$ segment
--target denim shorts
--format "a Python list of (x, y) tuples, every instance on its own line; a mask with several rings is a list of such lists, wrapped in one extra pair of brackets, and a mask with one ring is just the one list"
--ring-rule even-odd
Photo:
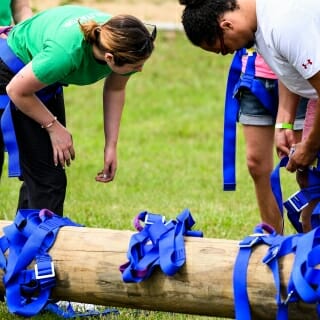
[[(273, 126), (275, 123), (275, 119), (270, 112), (266, 109), (255, 95), (247, 88), (242, 88), (240, 95), (240, 107), (238, 119), (240, 123), (245, 125), (268, 126)], [(294, 125), (295, 130), (302, 130), (308, 99), (305, 98), (301, 98), (297, 111), (296, 119)], [(258, 78), (259, 80), (263, 82), (266, 89), (272, 89), (276, 86), (277, 80), (270, 79)]]

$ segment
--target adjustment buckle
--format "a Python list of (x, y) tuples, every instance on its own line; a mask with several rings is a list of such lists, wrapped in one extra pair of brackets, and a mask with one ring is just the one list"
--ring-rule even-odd
[[(37, 262), (34, 267), (35, 273), (35, 277), (37, 280), (49, 278), (55, 277), (54, 263), (52, 261), (50, 264), (50, 269), (48, 273), (42, 274), (40, 276), (39, 272), (38, 265)], [(40, 273), (43, 273), (44, 269), (43, 271)]]
[(252, 234), (247, 237), (240, 242), (239, 245), (240, 248), (249, 248), (260, 242), (262, 239), (260, 238), (264, 237), (269, 236), (269, 234), (261, 233), (256, 233)]
[(292, 195), (284, 204), (284, 205), (288, 211), (292, 211), (292, 209), (297, 213), (304, 209), (309, 203), (307, 198), (299, 191), (298, 191)]

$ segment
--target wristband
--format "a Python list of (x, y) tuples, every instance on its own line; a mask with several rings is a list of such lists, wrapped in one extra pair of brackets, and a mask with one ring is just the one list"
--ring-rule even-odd
[(57, 122), (57, 117), (55, 116), (53, 120), (50, 122), (46, 124), (42, 125), (41, 126), (42, 129), (46, 129), (51, 127), (55, 122), (56, 120)]
[(289, 123), (276, 123), (275, 126), (276, 129), (288, 129), (293, 130), (293, 124)]

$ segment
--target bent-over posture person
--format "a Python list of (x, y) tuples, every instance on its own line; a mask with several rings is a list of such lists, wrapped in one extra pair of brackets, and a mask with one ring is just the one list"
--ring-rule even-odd
[[(28, 0), (1, 0), (0, 5), (0, 30), (3, 25), (3, 27), (18, 23), (32, 16), (32, 11)], [(4, 159), (4, 154), (5, 150), (1, 130), (0, 133), (0, 179), (2, 175)], [(7, 97), (1, 97), (6, 95), (5, 89), (0, 91), (0, 119), (7, 102)]]
[[(1, 82), (11, 100), (5, 111), (11, 111), (18, 148), (23, 183), (20, 192), (18, 208), (46, 208), (62, 216), (67, 182), (65, 170), (75, 158), (75, 151), (71, 133), (66, 128), (65, 110), (62, 85), (88, 85), (105, 78), (102, 94), (105, 139), (103, 167), (96, 176), (96, 181), (105, 183), (113, 180), (116, 172), (117, 164), (117, 145), (121, 116), (124, 105), (126, 85), (133, 73), (142, 71), (144, 64), (153, 52), (156, 33), (156, 27), (150, 32), (144, 23), (130, 15), (111, 15), (95, 9), (79, 6), (67, 5), (46, 10), (14, 26), (8, 35), (7, 40), (2, 40), (0, 45), (1, 71), (8, 76), (2, 78)], [(81, 107), (90, 112), (95, 106), (84, 103)]]
[[(290, 150), (294, 145), (295, 152), (291, 154), (289, 161), (286, 167), (289, 172), (299, 171), (298, 175), (314, 162), (320, 149), (320, 103), (318, 98), (320, 93), (320, 8), (317, 0), (307, 0), (302, 3), (297, 0), (290, 0), (281, 2), (274, 0), (180, 0), (181, 5), (185, 5), (182, 15), (182, 22), (187, 36), (192, 43), (204, 50), (223, 55), (230, 54), (243, 47), (248, 48), (254, 46), (258, 52), (277, 76), (279, 81), (279, 105), (276, 123), (279, 128), (275, 130), (275, 141), (279, 158), (289, 154)], [(307, 137), (298, 143), (294, 136), (293, 132), (284, 127), (292, 125), (296, 114), (299, 96), (317, 100), (313, 124)], [(301, 219), (311, 219), (307, 215)]]

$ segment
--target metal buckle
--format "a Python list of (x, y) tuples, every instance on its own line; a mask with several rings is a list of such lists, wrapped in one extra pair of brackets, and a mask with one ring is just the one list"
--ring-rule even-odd
[(297, 203), (301, 203), (300, 199), (298, 199), (300, 198), (295, 196), (299, 193), (301, 192), (299, 191), (298, 191), (292, 195), (287, 201), (290, 205), (291, 206), (293, 207), (296, 212), (299, 212), (305, 208), (309, 203), (310, 202), (307, 202), (303, 205), (299, 207), (295, 204)]
[(50, 277), (55, 277), (54, 263), (52, 262), (50, 263), (51, 267), (51, 273), (43, 275), (39, 275), (38, 265), (36, 263), (34, 267), (35, 272), (35, 276), (37, 280), (41, 279), (52, 278)]
[(243, 241), (239, 243), (239, 247), (242, 248), (247, 248), (251, 247), (255, 244), (259, 242), (261, 237), (269, 236), (269, 234), (261, 233), (255, 233), (248, 236), (249, 237), (253, 237), (253, 239), (249, 242), (244, 242), (244, 239)]
[[(146, 214), (144, 222), (146, 224), (150, 224), (148, 225), (154, 224), (154, 220), (152, 219), (150, 214)], [(162, 216), (162, 223), (165, 223), (165, 216)]]
[(289, 302), (291, 298), (294, 293), (294, 292), (292, 289), (288, 294), (286, 298), (282, 303), (285, 305), (287, 305)]
[(276, 257), (280, 250), (280, 248), (277, 244), (277, 246), (271, 247), (266, 255), (263, 259), (263, 261), (266, 265), (267, 264), (270, 262)]

